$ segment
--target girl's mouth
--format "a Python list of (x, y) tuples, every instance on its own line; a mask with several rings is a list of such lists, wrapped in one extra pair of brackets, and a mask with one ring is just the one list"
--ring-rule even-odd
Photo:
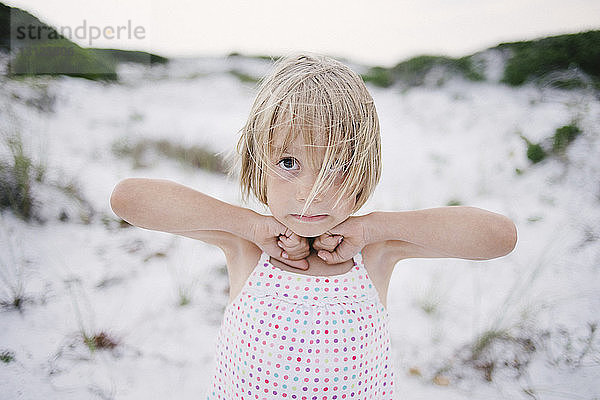
[(318, 221), (325, 219), (328, 215), (324, 214), (322, 214), (311, 216), (306, 216), (300, 217), (300, 215), (296, 214), (292, 214), (293, 217), (301, 221), (307, 222), (311, 222)]

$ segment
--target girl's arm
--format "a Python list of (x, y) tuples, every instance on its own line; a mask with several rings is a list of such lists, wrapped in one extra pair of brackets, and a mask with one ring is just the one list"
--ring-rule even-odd
[(225, 241), (239, 237), (249, 240), (252, 224), (261, 215), (251, 210), (229, 204), (170, 180), (139, 178), (129, 178), (121, 181), (116, 185), (110, 199), (111, 207), (116, 214), (129, 223), (142, 228), (185, 235), (189, 235), (194, 231), (223, 231), (214, 236), (219, 240)]
[(411, 211), (395, 212), (373, 212), (367, 215), (367, 243), (385, 242), (390, 256), (396, 259), (419, 257), (424, 258), (444, 257), (477, 260), (486, 260), (506, 255), (514, 249), (517, 241), (517, 231), (513, 222), (505, 216), (474, 207), (462, 206), (449, 206)]
[[(129, 178), (118, 183), (114, 189), (110, 200), (111, 206), (115, 213), (131, 224), (142, 228), (167, 232), (198, 239), (221, 248), (227, 254), (237, 254), (241, 247), (240, 244), (253, 243), (272, 257), (295, 268), (308, 269), (308, 262), (304, 259), (309, 253), (308, 242), (303, 238), (299, 237), (272, 216), (262, 215), (251, 210), (227, 203), (175, 182), (163, 179)], [(281, 247), (287, 245), (285, 254)]]

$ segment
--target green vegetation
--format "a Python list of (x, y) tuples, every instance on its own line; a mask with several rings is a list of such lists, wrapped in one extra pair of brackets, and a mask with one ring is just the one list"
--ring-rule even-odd
[(20, 50), (11, 62), (10, 72), (14, 75), (65, 75), (93, 80), (112, 81), (117, 80), (116, 63), (108, 57), (102, 57), (65, 39), (58, 40), (36, 43)]
[(42, 182), (45, 174), (45, 167), (34, 163), (29, 156), (25, 154), (21, 137), (18, 135), (4, 137), (5, 144), (8, 148), (11, 154), (8, 162), (0, 159), (0, 210), (9, 209), (16, 215), (26, 221), (29, 221), (35, 218), (34, 201), (32, 193), (32, 186), (34, 181)]
[[(564, 156), (567, 148), (582, 132), (580, 128), (574, 123), (572, 123), (556, 129), (554, 135), (546, 139), (539, 143), (532, 143), (531, 141), (521, 134), (520, 137), (527, 143), (527, 157), (533, 164), (540, 162), (545, 159), (548, 155), (552, 155), (560, 157)], [(521, 174), (523, 171), (517, 170), (517, 174)]]
[(540, 162), (546, 158), (546, 153), (543, 149), (540, 144), (534, 143), (527, 141), (527, 156), (530, 161), (535, 164), (536, 163)]
[[(151, 64), (168, 62), (166, 58), (157, 55), (139, 51), (130, 51), (114, 49), (105, 49), (83, 48), (58, 33), (56, 29), (44, 23), (29, 13), (18, 8), (12, 8), (0, 3), (0, 50), (12, 51), (16, 54), (10, 61), (9, 72), (10, 76), (63, 75), (103, 81), (117, 81), (116, 67), (119, 62), (133, 62)], [(11, 22), (14, 27), (28, 27), (38, 28), (34, 32), (43, 32), (43, 34), (32, 38), (28, 37), (21, 39), (18, 33), (12, 42), (10, 34)]]
[(4, 299), (0, 300), (0, 307), (10, 309), (20, 310), (19, 311), (23, 310), (23, 306), (31, 299), (25, 298), (22, 292), (16, 292), (11, 293), (11, 300), (7, 300)]
[(10, 47), (10, 7), (5, 5), (0, 2), (0, 50), (5, 51), (9, 51)]
[(455, 58), (440, 56), (422, 55), (397, 64), (392, 70), (397, 77), (401, 80), (408, 83), (411, 86), (422, 85), (426, 76), (430, 71), (437, 67), (441, 68), (445, 71), (449, 73), (462, 75), (465, 78), (474, 81), (484, 80), (484, 76), (474, 68), (474, 64), (471, 56), (464, 57), (455, 59)]
[(421, 302), (420, 306), (423, 311), (427, 314), (432, 315), (436, 313), (437, 313), (439, 306), (439, 302), (435, 300), (431, 299), (427, 300), (425, 300)]
[(367, 83), (371, 83), (376, 86), (383, 87), (389, 87), (394, 83), (395, 79), (394, 75), (391, 69), (389, 69), (382, 67), (377, 66), (369, 69), (367, 73), (362, 75), (362, 79)]
[[(71, 179), (63, 183), (50, 183), (50, 185), (54, 187), (67, 196), (71, 200), (77, 204), (79, 220), (85, 224), (90, 224), (92, 221), (92, 216), (96, 213), (90, 202), (83, 197), (81, 186), (78, 182), (73, 179)], [(63, 210), (60, 214), (58, 218), (60, 221), (65, 222), (70, 219), (69, 215)]]
[(15, 357), (14, 352), (12, 352), (7, 350), (3, 350), (1, 351), (0, 352), (0, 361), (7, 364), (15, 360)]
[[(533, 164), (540, 162), (545, 159), (547, 155), (541, 144), (532, 142), (527, 138), (524, 135), (520, 134), (521, 139), (525, 140), (527, 147), (527, 157)], [(516, 170), (517, 174), (522, 174), (522, 170)]]
[(553, 152), (557, 154), (563, 154), (568, 146), (575, 138), (581, 134), (581, 131), (577, 125), (574, 124), (570, 124), (556, 129), (555, 133), (553, 137)]
[[(509, 51), (511, 55), (505, 67), (503, 82), (513, 86), (521, 85), (529, 81), (547, 78), (552, 73), (558, 71), (566, 71), (577, 69), (586, 74), (594, 80), (597, 88), (600, 81), (600, 31), (589, 31), (587, 32), (549, 37), (532, 41), (526, 41), (500, 44), (495, 48)], [(564, 79), (559, 76), (555, 82), (551, 82), (552, 85), (568, 89), (587, 84), (577, 77)]]
[(153, 152), (174, 160), (180, 161), (183, 164), (196, 168), (200, 168), (212, 172), (226, 174), (227, 169), (224, 161), (212, 152), (199, 146), (186, 147), (178, 144), (174, 144), (166, 140), (159, 140), (143, 139), (134, 144), (126, 140), (122, 140), (113, 144), (112, 149), (113, 153), (120, 157), (132, 157), (134, 162), (134, 168), (144, 168), (150, 166), (146, 160), (149, 154)]
[(179, 295), (179, 300), (178, 305), (181, 306), (185, 306), (191, 303), (191, 299), (186, 292), (180, 292)]
[[(452, 75), (459, 75), (469, 80), (476, 81), (480, 81), (484, 79), (483, 74), (475, 68), (473, 60), (471, 56), (456, 59), (450, 57), (426, 55), (421, 55), (402, 62), (391, 68), (378, 67), (372, 67), (362, 77), (365, 82), (369, 82), (381, 87), (388, 87), (397, 82), (401, 82), (409, 86), (418, 86), (424, 84), (427, 76), (433, 69), (438, 68), (443, 71), (443, 76)], [(444, 80), (442, 79), (436, 83), (442, 84)]]
[(98, 350), (110, 350), (115, 348), (119, 344), (116, 340), (105, 332), (101, 332), (94, 335), (88, 335), (82, 332), (82, 339), (84, 343), (92, 353)]
[(497, 328), (491, 328), (482, 332), (470, 342), (463, 345), (448, 359), (437, 365), (434, 376), (444, 376), (456, 381), (467, 379), (472, 375), (467, 370), (477, 371), (481, 378), (488, 382), (493, 382), (500, 373), (502, 379), (506, 379), (510, 374), (516, 381), (529, 373), (528, 369), (532, 360), (545, 352), (547, 357), (546, 362), (553, 367), (567, 369), (571, 371), (584, 367), (598, 366), (598, 350), (595, 344), (597, 340), (598, 322), (586, 322), (587, 327), (577, 327), (572, 330), (560, 326), (554, 331), (525, 329), (522, 325), (507, 329)]
[(116, 49), (108, 49), (90, 48), (89, 51), (94, 54), (104, 59), (110, 59), (113, 63), (128, 62), (144, 64), (163, 64), (168, 62), (168, 58), (163, 57), (158, 55), (142, 51), (135, 51)]
[[(72, 180), (65, 182), (47, 182), (46, 177), (46, 165), (35, 163), (25, 150), (20, 134), (16, 133), (10, 135), (4, 133), (0, 145), (5, 147), (10, 155), (4, 159), (0, 159), (0, 210), (8, 209), (16, 216), (27, 222), (35, 221), (43, 224), (45, 220), (39, 212), (40, 203), (35, 198), (33, 188), (35, 184), (45, 185), (64, 194), (71, 201), (75, 202), (79, 211), (79, 219), (86, 224), (91, 223), (91, 218), (95, 212), (91, 204), (83, 196), (78, 184)], [(66, 222), (70, 217), (63, 209), (57, 219)], [(19, 308), (21, 301), (16, 296), (14, 306)]]
[(256, 83), (260, 80), (257, 77), (247, 74), (235, 69), (233, 69), (229, 71), (229, 73), (236, 77), (243, 83)]
[(239, 52), (232, 52), (227, 55), (228, 58), (240, 57), (257, 59), (259, 60), (272, 61), (276, 60), (282, 56), (266, 55), (245, 55)]
[[(518, 86), (530, 81), (563, 89), (589, 87), (590, 83), (596, 88), (600, 88), (600, 31), (589, 31), (581, 33), (562, 35), (535, 40), (501, 44), (493, 48), (501, 50), (508, 56), (502, 82), (514, 86)], [(459, 58), (431, 55), (421, 55), (402, 62), (391, 68), (377, 66), (369, 69), (362, 77), (364, 81), (380, 87), (389, 87), (398, 81), (410, 87), (425, 84), (427, 76), (435, 69), (442, 70), (437, 85), (443, 84), (447, 76), (458, 75), (472, 81), (484, 81), (483, 66), (476, 61), (476, 54)]]
[(197, 283), (194, 279), (192, 282), (180, 283), (178, 286), (178, 300), (177, 304), (181, 307), (188, 305), (192, 302), (193, 298), (194, 290)]
[(485, 350), (490, 347), (490, 345), (497, 341), (506, 340), (511, 340), (512, 338), (506, 330), (489, 330), (484, 332), (478, 337), (477, 337), (472, 346), (472, 359), (479, 359), (484, 351)]
[[(485, 380), (489, 382), (493, 381), (493, 372), (500, 367), (515, 369), (516, 374), (520, 375), (529, 362), (532, 354), (537, 350), (532, 339), (525, 337), (515, 337), (505, 330), (494, 330), (492, 329), (482, 333), (475, 341), (471, 348), (471, 358), (469, 361), (474, 368), (483, 372)], [(498, 348), (506, 348), (511, 356), (508, 360), (497, 359)]]
[(0, 257), (0, 309), (5, 309), (23, 311), (25, 304), (30, 303), (32, 299), (26, 295), (25, 274), (24, 272), (28, 262), (23, 256), (22, 250), (18, 247), (17, 240), (12, 240), (15, 236), (7, 229), (2, 212), (0, 214), (0, 237), (7, 247), (4, 252), (2, 257)]

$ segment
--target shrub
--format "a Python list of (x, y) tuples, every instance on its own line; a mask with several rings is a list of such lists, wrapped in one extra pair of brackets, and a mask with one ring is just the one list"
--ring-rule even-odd
[(397, 78), (405, 82), (410, 86), (422, 85), (425, 81), (426, 75), (435, 68), (441, 68), (447, 73), (453, 73), (461, 75), (465, 78), (474, 81), (481, 81), (485, 77), (478, 71), (474, 67), (471, 56), (464, 57), (456, 59), (449, 57), (441, 56), (421, 55), (398, 64), (392, 69)]
[(547, 155), (541, 144), (537, 143), (533, 143), (527, 138), (520, 133), (520, 137), (526, 142), (527, 146), (527, 157), (533, 164), (540, 162), (545, 159)]
[[(113, 81), (117, 79), (116, 68), (117, 63), (124, 62), (133, 62), (147, 64), (164, 63), (169, 62), (167, 58), (141, 51), (134, 51), (115, 49), (105, 49), (83, 48), (61, 35), (53, 28), (26, 11), (16, 8), (6, 6), (0, 3), (0, 50), (13, 51), (17, 53), (11, 61), (9, 70), (12, 75), (65, 75), (79, 77), (94, 80)], [(36, 27), (47, 33), (47, 37), (16, 39), (11, 42), (10, 30), (11, 22), (13, 26), (26, 27)]]
[(226, 167), (222, 159), (218, 157), (211, 151), (199, 146), (184, 147), (183, 145), (174, 144), (167, 140), (153, 140), (143, 139), (134, 144), (126, 140), (116, 141), (111, 148), (114, 154), (121, 157), (126, 156), (132, 157), (134, 161), (134, 168), (147, 167), (148, 165), (144, 158), (152, 151), (169, 158), (177, 160), (184, 164), (189, 165), (195, 168), (200, 168), (212, 172), (226, 174)]
[[(544, 139), (544, 148), (541, 143), (533, 143), (522, 135), (520, 135), (527, 145), (527, 156), (530, 161), (535, 164), (543, 160), (548, 156), (548, 152), (556, 156), (561, 156), (565, 153), (567, 146), (575, 140), (582, 132), (574, 122), (556, 129), (554, 135), (551, 137)], [(517, 169), (516, 173), (520, 174), (523, 172)]]
[[(362, 77), (365, 82), (369, 82), (381, 87), (389, 87), (397, 81), (400, 81), (409, 86), (419, 86), (424, 84), (428, 75), (436, 68), (440, 68), (444, 75), (449, 74), (458, 74), (469, 80), (476, 81), (484, 80), (483, 74), (476, 69), (471, 56), (464, 57), (456, 59), (450, 57), (426, 55), (421, 55), (399, 63), (395, 66), (391, 68), (386, 68), (377, 66), (369, 69)], [(442, 80), (437, 83), (444, 83)]]
[(383, 67), (376, 66), (369, 69), (366, 73), (361, 76), (364, 82), (371, 83), (376, 86), (381, 87), (389, 87), (394, 83), (394, 79), (393, 74), (391, 70)]
[(111, 58), (98, 55), (89, 49), (85, 49), (65, 39), (32, 44), (20, 50), (11, 62), (10, 70), (12, 75), (65, 75), (93, 80), (113, 81), (117, 79), (116, 64)]
[(35, 217), (34, 203), (35, 203), (32, 191), (32, 185), (33, 181), (41, 182), (44, 178), (45, 168), (41, 165), (34, 164), (30, 157), (25, 154), (21, 137), (18, 134), (11, 137), (5, 137), (5, 141), (10, 151), (10, 158), (8, 161), (0, 160), (0, 209), (10, 209), (16, 215), (24, 220), (29, 221)]
[(84, 343), (92, 353), (98, 350), (112, 350), (118, 345), (118, 341), (105, 332), (100, 332), (93, 335), (89, 335), (85, 333), (82, 333), (82, 339)]
[(575, 138), (581, 134), (581, 131), (577, 125), (573, 124), (570, 124), (556, 129), (555, 133), (553, 137), (553, 152), (559, 154), (564, 153), (567, 147)]
[[(600, 79), (600, 31), (589, 31), (581, 33), (556, 36), (536, 40), (510, 43), (502, 43), (496, 48), (510, 51), (512, 55), (506, 64), (502, 81), (510, 85), (519, 86), (530, 80), (540, 78), (557, 71), (566, 71), (574, 68), (579, 69), (597, 81)], [(570, 84), (564, 88), (577, 87), (580, 83), (566, 82)]]
[(236, 77), (243, 83), (256, 83), (260, 80), (257, 77), (247, 74), (235, 69), (233, 69), (229, 71), (230, 74)]
[(126, 62), (144, 64), (163, 64), (168, 63), (169, 59), (155, 54), (142, 51), (125, 50), (117, 49), (108, 49), (90, 48), (89, 51), (103, 59), (109, 59), (114, 63)]
[(6, 350), (4, 350), (0, 352), (0, 361), (7, 364), (15, 360), (15, 357), (14, 352)]
[(539, 162), (545, 159), (546, 157), (546, 153), (543, 149), (540, 144), (530, 143), (528, 143), (527, 154), (528, 159), (534, 163), (534, 164)]

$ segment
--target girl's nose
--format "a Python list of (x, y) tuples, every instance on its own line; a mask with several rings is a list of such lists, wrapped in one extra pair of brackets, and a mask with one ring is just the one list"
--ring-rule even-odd
[[(305, 202), (307, 199), (310, 192), (310, 187), (309, 189), (305, 191), (297, 192), (297, 200), (300, 202)], [(312, 201), (316, 203), (321, 201), (321, 195), (319, 194), (317, 194), (314, 199), (315, 200)]]
[[(314, 186), (315, 179), (310, 180), (306, 179), (299, 179), (296, 184), (296, 197), (299, 202), (305, 202), (310, 194), (313, 184)], [(313, 202), (320, 202), (323, 194), (318, 193), (314, 198)]]

